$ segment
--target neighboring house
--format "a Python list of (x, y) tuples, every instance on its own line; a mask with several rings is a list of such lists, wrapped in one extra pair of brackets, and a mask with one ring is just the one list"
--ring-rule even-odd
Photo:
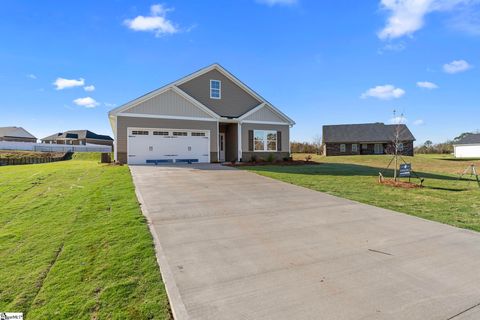
[(474, 134), (473, 133), (466, 136), (459, 140), (454, 142), (454, 154), (456, 158), (480, 158), (480, 133)]
[(413, 156), (413, 143), (415, 139), (407, 126), (403, 124), (397, 125), (386, 125), (382, 123), (369, 123), (365, 124), (327, 125), (323, 127), (323, 132), (324, 154), (327, 156), (352, 155), (394, 154), (394, 143), (398, 131), (398, 149), (400, 154), (409, 156)]
[(42, 143), (51, 144), (82, 145), (93, 144), (100, 145), (104, 145), (113, 146), (113, 140), (110, 136), (106, 135), (100, 135), (95, 133), (88, 130), (71, 130), (63, 132), (54, 134), (40, 140)]
[(17, 127), (14, 126), (10, 127), (0, 127), (0, 141), (26, 142), (31, 142), (35, 143), (37, 140), (37, 138), (21, 127)]
[(198, 162), (249, 161), (253, 157), (266, 159), (271, 155), (278, 160), (290, 156), (289, 143), (290, 129), (295, 122), (255, 92), (218, 64), (214, 64), (138, 98), (109, 112), (109, 117), (115, 138), (115, 159), (121, 163), (138, 164), (157, 162)]

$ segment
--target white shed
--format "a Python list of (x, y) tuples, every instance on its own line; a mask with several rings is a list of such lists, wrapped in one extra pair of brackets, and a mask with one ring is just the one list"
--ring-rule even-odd
[(480, 134), (470, 134), (454, 143), (454, 154), (456, 158), (480, 158)]

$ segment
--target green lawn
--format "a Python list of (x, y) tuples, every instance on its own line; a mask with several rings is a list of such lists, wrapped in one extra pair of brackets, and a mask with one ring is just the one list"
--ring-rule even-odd
[(0, 167), (0, 280), (0, 311), (24, 312), (27, 319), (169, 319), (170, 315), (166, 293), (156, 262), (152, 238), (138, 204), (128, 167), (97, 164), (97, 156), (85, 155), (74, 160), (43, 164)]
[[(460, 160), (454, 159), (450, 156), (438, 155), (422, 155), (413, 157), (405, 157), (406, 162), (411, 162), (414, 170), (418, 171), (419, 175), (425, 178), (424, 188), (418, 189), (406, 189), (389, 187), (378, 183), (378, 173), (386, 167), (391, 157), (387, 156), (353, 156), (331, 157), (313, 156), (313, 161), (321, 163), (317, 165), (293, 166), (260, 166), (244, 168), (256, 173), (315, 190), (373, 205), (464, 228), (480, 231), (480, 189), (475, 181), (458, 181), (458, 174), (464, 170), (470, 163), (474, 162), (480, 170), (480, 160)], [(295, 154), (294, 159), (304, 159), (305, 155)], [(384, 174), (392, 176), (392, 171), (385, 171)]]

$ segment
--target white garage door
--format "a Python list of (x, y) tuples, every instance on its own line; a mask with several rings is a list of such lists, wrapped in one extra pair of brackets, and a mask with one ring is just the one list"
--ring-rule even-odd
[(128, 128), (127, 153), (128, 151), (128, 164), (149, 164), (172, 163), (183, 163), (210, 162), (210, 142), (209, 131), (197, 130), (173, 129), (156, 129)]

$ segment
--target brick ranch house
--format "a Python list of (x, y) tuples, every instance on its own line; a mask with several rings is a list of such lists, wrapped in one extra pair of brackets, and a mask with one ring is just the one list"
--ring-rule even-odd
[(413, 143), (416, 139), (406, 125), (402, 124), (385, 125), (384, 123), (368, 123), (366, 124), (355, 124), (329, 125), (323, 126), (323, 135), (324, 155), (329, 156), (354, 155), (369, 155), (394, 154), (394, 143), (397, 130), (399, 135), (399, 153), (406, 156), (414, 156), (414, 148)]

